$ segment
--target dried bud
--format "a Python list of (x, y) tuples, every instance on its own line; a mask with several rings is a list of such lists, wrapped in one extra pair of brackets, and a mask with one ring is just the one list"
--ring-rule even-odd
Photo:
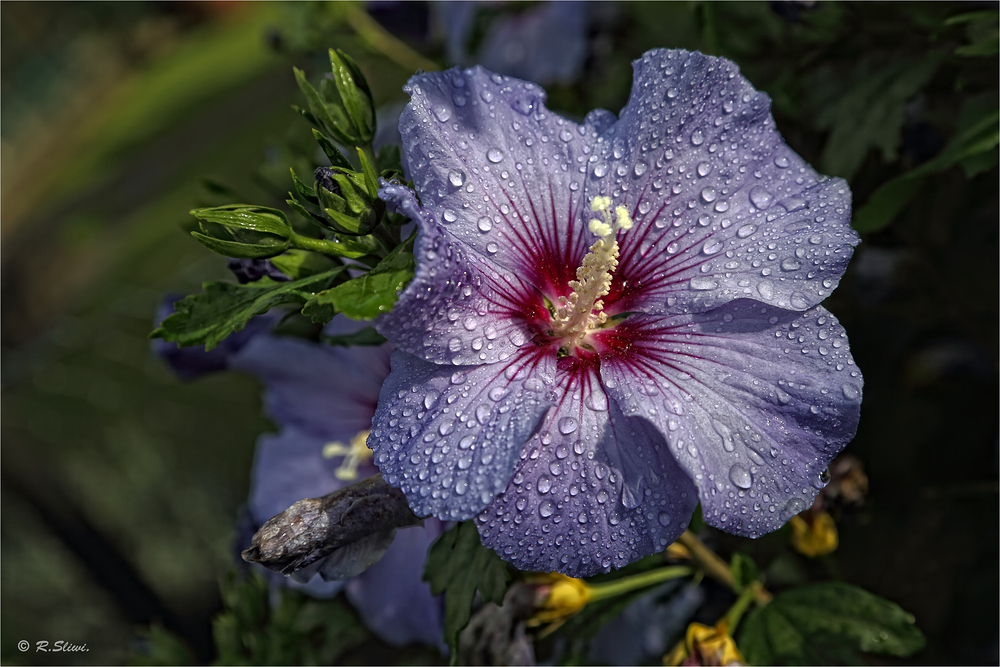
[(300, 500), (285, 511), (268, 520), (252, 538), (250, 547), (242, 553), (243, 559), (305, 582), (318, 572), (326, 581), (345, 579), (360, 573), (379, 559), (392, 542), (396, 529), (420, 524), (421, 520), (410, 511), (403, 493), (385, 483), (379, 474), (323, 497)]

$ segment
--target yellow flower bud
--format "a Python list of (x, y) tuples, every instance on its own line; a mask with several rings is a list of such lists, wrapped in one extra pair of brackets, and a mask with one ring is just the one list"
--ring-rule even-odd
[(831, 515), (826, 512), (820, 512), (807, 519), (800, 515), (793, 517), (789, 522), (792, 529), (792, 536), (791, 541), (794, 548), (802, 554), (811, 558), (829, 554), (838, 547), (838, 535), (835, 523)]
[(728, 626), (724, 618), (716, 626), (711, 627), (696, 623), (689, 624), (684, 642), (679, 642), (675, 648), (662, 659), (665, 666), (688, 665), (710, 665), (714, 666), (735, 665), (746, 665), (745, 660), (737, 648), (735, 642), (728, 632)]
[(530, 582), (536, 586), (536, 611), (527, 624), (532, 627), (564, 620), (581, 610), (591, 598), (591, 587), (582, 580), (557, 573), (551, 573), (540, 577)]

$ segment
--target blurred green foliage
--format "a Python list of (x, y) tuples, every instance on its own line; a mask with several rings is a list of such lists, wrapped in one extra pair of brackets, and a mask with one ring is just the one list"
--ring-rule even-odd
[[(165, 291), (196, 292), (202, 280), (226, 277), (222, 261), (181, 233), (188, 209), (247, 200), (283, 209), (291, 169), (306, 175), (324, 161), (307, 124), (288, 109), (305, 105), (289, 66), (296, 63), (311, 81), (328, 67), (330, 46), (351, 54), (370, 83), (375, 105), (402, 99), (401, 84), (429, 59), (445, 66), (441, 23), (433, 18), (427, 36), (393, 41), (386, 28), (365, 22), (355, 3), (252, 3), (230, 14), (160, 15), (158, 6), (108, 2), (52, 6), (0, 4), (4, 41), (3, 410), (3, 661), (8, 664), (53, 662), (52, 656), (17, 651), (18, 639), (88, 642), (88, 654), (62, 656), (60, 662), (119, 663), (137, 655), (147, 664), (361, 661), (422, 663), (441, 659), (433, 651), (392, 652), (367, 635), (343, 598), (321, 603), (284, 591), (274, 607), (261, 580), (229, 580), (220, 599), (216, 580), (231, 567), (233, 521), (244, 498), (255, 436), (267, 428), (251, 381), (224, 375), (182, 387), (149, 355), (146, 338), (155, 306)], [(755, 86), (771, 95), (778, 128), (792, 147), (823, 173), (848, 178), (855, 196), (855, 224), (865, 239), (841, 287), (827, 303), (851, 334), (852, 350), (867, 379), (863, 421), (851, 450), (866, 461), (873, 486), (868, 508), (843, 518), (840, 550), (820, 562), (789, 555), (782, 531), (749, 544), (719, 536), (721, 551), (746, 549), (776, 588), (842, 577), (898, 602), (913, 613), (929, 640), (918, 662), (996, 662), (997, 613), (997, 154), (997, 8), (956, 3), (619, 3), (590, 33), (585, 73), (576, 83), (549, 88), (549, 107), (578, 118), (594, 107), (622, 108), (631, 86), (630, 61), (651, 47), (693, 48), (734, 59)], [(76, 44), (154, 44), (137, 57), (71, 58)], [(516, 2), (484, 10), (478, 27), (531, 8)], [(719, 616), (711, 598), (701, 612), (710, 623)], [(296, 264), (288, 259), (306, 277), (330, 269)], [(620, 609), (594, 609), (604, 622)], [(215, 191), (200, 189), (205, 176), (215, 179)], [(99, 63), (93, 69), (72, 69), (71, 62)]]

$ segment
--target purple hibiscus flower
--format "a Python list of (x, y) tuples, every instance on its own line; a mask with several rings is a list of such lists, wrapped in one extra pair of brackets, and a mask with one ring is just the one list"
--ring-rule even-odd
[[(323, 496), (377, 472), (365, 443), (381, 385), (388, 372), (391, 346), (339, 348), (291, 338), (262, 335), (255, 337), (229, 359), (228, 367), (258, 376), (265, 385), (265, 410), (281, 427), (281, 432), (260, 438), (254, 464), (249, 507), (250, 520), (258, 527), (302, 498)], [(317, 577), (305, 583), (288, 582), (294, 587), (324, 598), (343, 589), (368, 626), (385, 641), (399, 646), (416, 641), (440, 647), (443, 607), (422, 578), (425, 556), (431, 544), (445, 530), (442, 523), (431, 518), (421, 527), (399, 530), (387, 552), (365, 572), (346, 581), (326, 582)], [(362, 325), (338, 316), (325, 330), (330, 335), (350, 333)]]
[(684, 530), (699, 498), (707, 524), (751, 538), (775, 529), (812, 503), (828, 463), (856, 433), (862, 385), (842, 327), (819, 303), (835, 288), (859, 239), (849, 225), (851, 195), (845, 182), (820, 176), (782, 142), (769, 111), (769, 97), (753, 89), (730, 61), (685, 51), (655, 49), (636, 61), (631, 99), (618, 118), (606, 110), (592, 111), (580, 125), (547, 111), (542, 88), (477, 68), (416, 75), (405, 88), (412, 98), (400, 121), (405, 158), (421, 199), (404, 186), (383, 183), (382, 198), (419, 223), (416, 275), (392, 311), (378, 319), (376, 328), (396, 346), (368, 441), (386, 481), (404, 490), (415, 513), (456, 520), (475, 517), (484, 543), (519, 568), (584, 576), (618, 567), (665, 547)]

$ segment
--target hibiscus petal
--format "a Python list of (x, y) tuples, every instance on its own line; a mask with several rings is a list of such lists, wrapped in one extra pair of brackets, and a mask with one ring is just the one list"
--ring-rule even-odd
[(390, 346), (337, 348), (292, 338), (257, 336), (229, 360), (229, 367), (253, 374), (265, 384), (265, 403), (268, 414), (283, 426), (293, 426), (314, 436), (347, 442), (360, 432), (369, 429), (383, 380), (388, 373)]
[(739, 298), (749, 298), (792, 310), (805, 310), (819, 303), (834, 290), (860, 237), (850, 227), (851, 201), (849, 188), (843, 180), (823, 178), (788, 147), (775, 129), (768, 96), (755, 90), (731, 61), (686, 51), (654, 50), (634, 62), (633, 90), (619, 122), (601, 134), (598, 147), (600, 159), (593, 165), (586, 189), (589, 196), (605, 194), (629, 207), (637, 225), (619, 240), (622, 247), (618, 278), (625, 285), (620, 308), (656, 314), (705, 311)]
[(392, 372), (385, 381), (368, 442), (386, 482), (404, 491), (414, 514), (448, 520), (465, 520), (475, 515), (506, 487), (524, 444), (535, 430), (550, 404), (548, 393), (552, 382), (554, 359), (524, 354), (511, 363), (456, 368), (439, 366), (396, 349), (392, 356)]
[(589, 199), (583, 201), (584, 174), (598, 130), (589, 121), (602, 121), (606, 116), (594, 115), (582, 126), (550, 112), (545, 108), (546, 93), (534, 84), (491, 73), (481, 67), (420, 74), (412, 78), (405, 89), (412, 99), (401, 117), (400, 127), (407, 164), (423, 203), (450, 235), (488, 259), (543, 289), (553, 283), (561, 290), (569, 282), (593, 238), (582, 225), (576, 224), (581, 214), (589, 216)]
[(684, 531), (697, 502), (697, 493), (689, 477), (675, 462), (662, 435), (646, 420), (625, 416), (607, 397), (594, 375), (574, 380), (564, 375), (559, 384), (567, 389), (559, 405), (548, 414), (538, 433), (527, 443), (509, 487), (476, 519), (484, 543), (521, 570), (561, 572), (574, 577), (588, 576), (622, 566), (666, 547)]
[(363, 574), (347, 582), (346, 593), (368, 627), (373, 630), (384, 640), (393, 645), (401, 646), (417, 641), (433, 646), (440, 646), (443, 611), (441, 600), (432, 596), (429, 584), (423, 581), (424, 557), (431, 545), (444, 531), (443, 523), (427, 518), (423, 528), (412, 528), (397, 530), (395, 540), (384, 556)]
[(427, 208), (421, 209), (409, 188), (384, 183), (379, 195), (401, 213), (419, 222), (419, 230), (414, 249), (417, 262), (415, 277), (401, 294), (392, 311), (377, 318), (376, 330), (403, 350), (422, 359), (439, 364), (467, 364), (494, 363), (508, 359), (531, 337), (524, 318), (519, 316), (531, 290), (514, 275), (501, 276), (483, 260), (444, 233)]
[(862, 379), (851, 357), (844, 330), (830, 313), (820, 306), (803, 313), (782, 310), (741, 299), (705, 314), (668, 317), (636, 316), (619, 326), (618, 335), (634, 339), (628, 353), (602, 358), (601, 373), (610, 394), (626, 414), (640, 416), (655, 424), (670, 442), (670, 450), (698, 486), (706, 522), (738, 535), (755, 537), (780, 527), (792, 516), (809, 507), (822, 485), (821, 472), (855, 434), (859, 416)]
[[(341, 463), (340, 458), (329, 459), (322, 456), (323, 448), (329, 439), (288, 427), (278, 434), (265, 435), (259, 439), (253, 467), (249, 505), (252, 518), (257, 525), (284, 511), (300, 499), (320, 497), (338, 490), (349, 483), (336, 478), (336, 470)], [(376, 471), (372, 470), (361, 470), (361, 476), (366, 477)]]

